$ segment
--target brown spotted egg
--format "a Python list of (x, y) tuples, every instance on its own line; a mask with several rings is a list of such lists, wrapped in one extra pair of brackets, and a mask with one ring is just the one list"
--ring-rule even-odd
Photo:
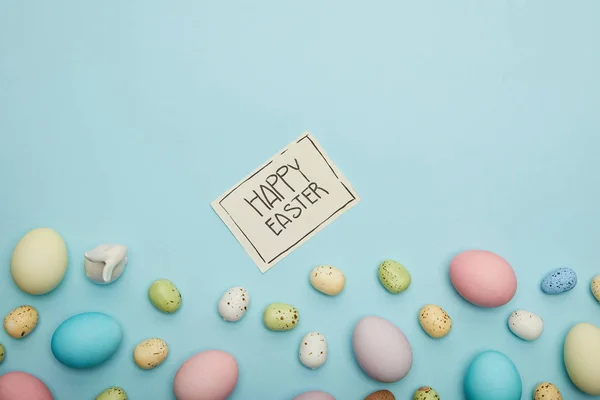
[(562, 400), (562, 396), (558, 388), (553, 384), (549, 382), (542, 382), (535, 387), (533, 399), (536, 400)]
[(156, 338), (151, 338), (141, 342), (135, 347), (133, 355), (134, 360), (137, 366), (146, 370), (155, 368), (165, 360), (168, 354), (168, 345), (162, 339)]
[(8, 335), (16, 339), (20, 339), (25, 337), (31, 333), (36, 328), (39, 318), (37, 310), (33, 307), (28, 305), (24, 305), (16, 308), (7, 315), (4, 320), (4, 328)]
[(419, 315), (419, 322), (424, 331), (432, 338), (441, 338), (447, 335), (450, 331), (452, 327), (452, 320), (445, 310), (438, 306), (433, 304), (428, 304), (421, 308)]

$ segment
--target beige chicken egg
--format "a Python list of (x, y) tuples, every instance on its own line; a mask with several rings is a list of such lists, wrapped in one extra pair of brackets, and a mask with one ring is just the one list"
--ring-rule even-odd
[(24, 305), (16, 308), (7, 315), (4, 320), (4, 328), (8, 335), (16, 339), (22, 339), (31, 333), (37, 325), (39, 317), (37, 310), (33, 307), (28, 305)]
[(533, 399), (536, 400), (562, 400), (562, 396), (558, 388), (553, 384), (549, 382), (542, 382), (535, 387)]
[(134, 360), (137, 366), (146, 370), (155, 368), (165, 360), (168, 354), (168, 345), (162, 339), (156, 338), (151, 338), (141, 342), (135, 347), (133, 355)]
[(445, 310), (438, 306), (433, 304), (428, 304), (421, 308), (419, 315), (419, 322), (424, 331), (432, 338), (441, 338), (449, 334), (452, 327), (452, 320)]

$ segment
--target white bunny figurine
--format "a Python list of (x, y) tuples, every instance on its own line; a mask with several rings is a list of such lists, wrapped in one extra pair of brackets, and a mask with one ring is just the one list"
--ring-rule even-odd
[(98, 246), (92, 250), (85, 253), (84, 265), (85, 273), (88, 278), (96, 283), (103, 284), (108, 284), (113, 282), (120, 277), (128, 261), (127, 254), (127, 247), (123, 245), (109, 244), (104, 244)]

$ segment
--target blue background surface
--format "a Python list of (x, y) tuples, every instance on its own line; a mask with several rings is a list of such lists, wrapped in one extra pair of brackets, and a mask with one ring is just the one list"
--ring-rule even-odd
[[(462, 379), (469, 362), (480, 351), (493, 348), (509, 355), (518, 367), (524, 383), (524, 399), (531, 398), (534, 386), (543, 379), (556, 383), (566, 399), (585, 399), (569, 381), (562, 364), (562, 343), (570, 326), (582, 321), (600, 324), (600, 307), (590, 294), (589, 281), (600, 272), (600, 185), (600, 111), (600, 1), (388, 1), (218, 2), (137, 0), (133, 1), (0, 1), (0, 315), (19, 305), (32, 304), (41, 312), (40, 324), (32, 336), (17, 342), (0, 331), (8, 355), (0, 371), (24, 370), (42, 377), (59, 400), (91, 398), (112, 384), (124, 387), (132, 399), (170, 399), (174, 372), (189, 355), (212, 347), (232, 352), (239, 362), (240, 378), (232, 399), (289, 399), (305, 390), (322, 388), (341, 400), (360, 399), (376, 389), (387, 388), (405, 400), (421, 385), (434, 386), (445, 400), (462, 399)], [(362, 196), (362, 202), (262, 276), (208, 204), (306, 130), (311, 131)], [(109, 362), (92, 371), (69, 370), (55, 361), (50, 350), (51, 333), (65, 318), (83, 311), (104, 311), (119, 319), (126, 329), (121, 351)], [(366, 378), (353, 359), (350, 339), (354, 323), (370, 313), (390, 319), (404, 331), (413, 346), (415, 361), (409, 376), (396, 384), (380, 384)], [(473, 248), (489, 249), (503, 256), (515, 267), (519, 288), (512, 302), (498, 309), (479, 309), (462, 300), (448, 281), (448, 262), (457, 252)], [(48, 296), (32, 297), (20, 292), (13, 284), (8, 270), (12, 249), (23, 234), (40, 225), (54, 228), (65, 238), (71, 261), (63, 284)], [(83, 252), (105, 241), (129, 245), (131, 261), (122, 279), (107, 287), (95, 286), (83, 276)], [(147, 286), (160, 276), (173, 280), (183, 293), (183, 307), (176, 315), (162, 315), (146, 299)], [(347, 274), (347, 288), (337, 298), (327, 298), (309, 287), (307, 272), (320, 263), (334, 264)], [(429, 339), (418, 325), (417, 310), (427, 302), (442, 305), (455, 321), (452, 333), (442, 341)], [(327, 364), (315, 372), (301, 366), (296, 353), (301, 336), (316, 329), (328, 337), (330, 353)], [(245, 285), (253, 299), (247, 316), (237, 324), (222, 322), (215, 308), (222, 293), (233, 285)], [(271, 333), (262, 326), (262, 308), (274, 301), (290, 302), (300, 309), (301, 323), (295, 331)], [(386, 257), (400, 260), (414, 276), (410, 289), (399, 296), (388, 294), (377, 281), (376, 267)], [(165, 364), (150, 372), (137, 369), (131, 360), (134, 344), (148, 337), (161, 337), (171, 345)], [(537, 342), (526, 343), (510, 334), (505, 319), (517, 307), (536, 312), (545, 319), (545, 332)], [(542, 295), (538, 284), (547, 270), (569, 265), (579, 273), (580, 285), (567, 294), (554, 297)]]

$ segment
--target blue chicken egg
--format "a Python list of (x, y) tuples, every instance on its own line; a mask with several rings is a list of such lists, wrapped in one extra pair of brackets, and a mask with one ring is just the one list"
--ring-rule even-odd
[(501, 353), (496, 351), (484, 351), (476, 356), (471, 363), (467, 371), (464, 383), (464, 389), (467, 400), (520, 400), (522, 392), (522, 382), (518, 371), (513, 363), (508, 357)]
[(541, 286), (542, 291), (547, 294), (558, 294), (566, 292), (574, 288), (577, 283), (577, 276), (574, 270), (570, 268), (559, 268), (548, 273), (542, 281)]
[(51, 342), (52, 352), (56, 359), (67, 367), (80, 369), (94, 367), (108, 360), (118, 349), (122, 339), (122, 330), (120, 325), (112, 316), (97, 312), (87, 312), (72, 316), (60, 324), (54, 333)]

